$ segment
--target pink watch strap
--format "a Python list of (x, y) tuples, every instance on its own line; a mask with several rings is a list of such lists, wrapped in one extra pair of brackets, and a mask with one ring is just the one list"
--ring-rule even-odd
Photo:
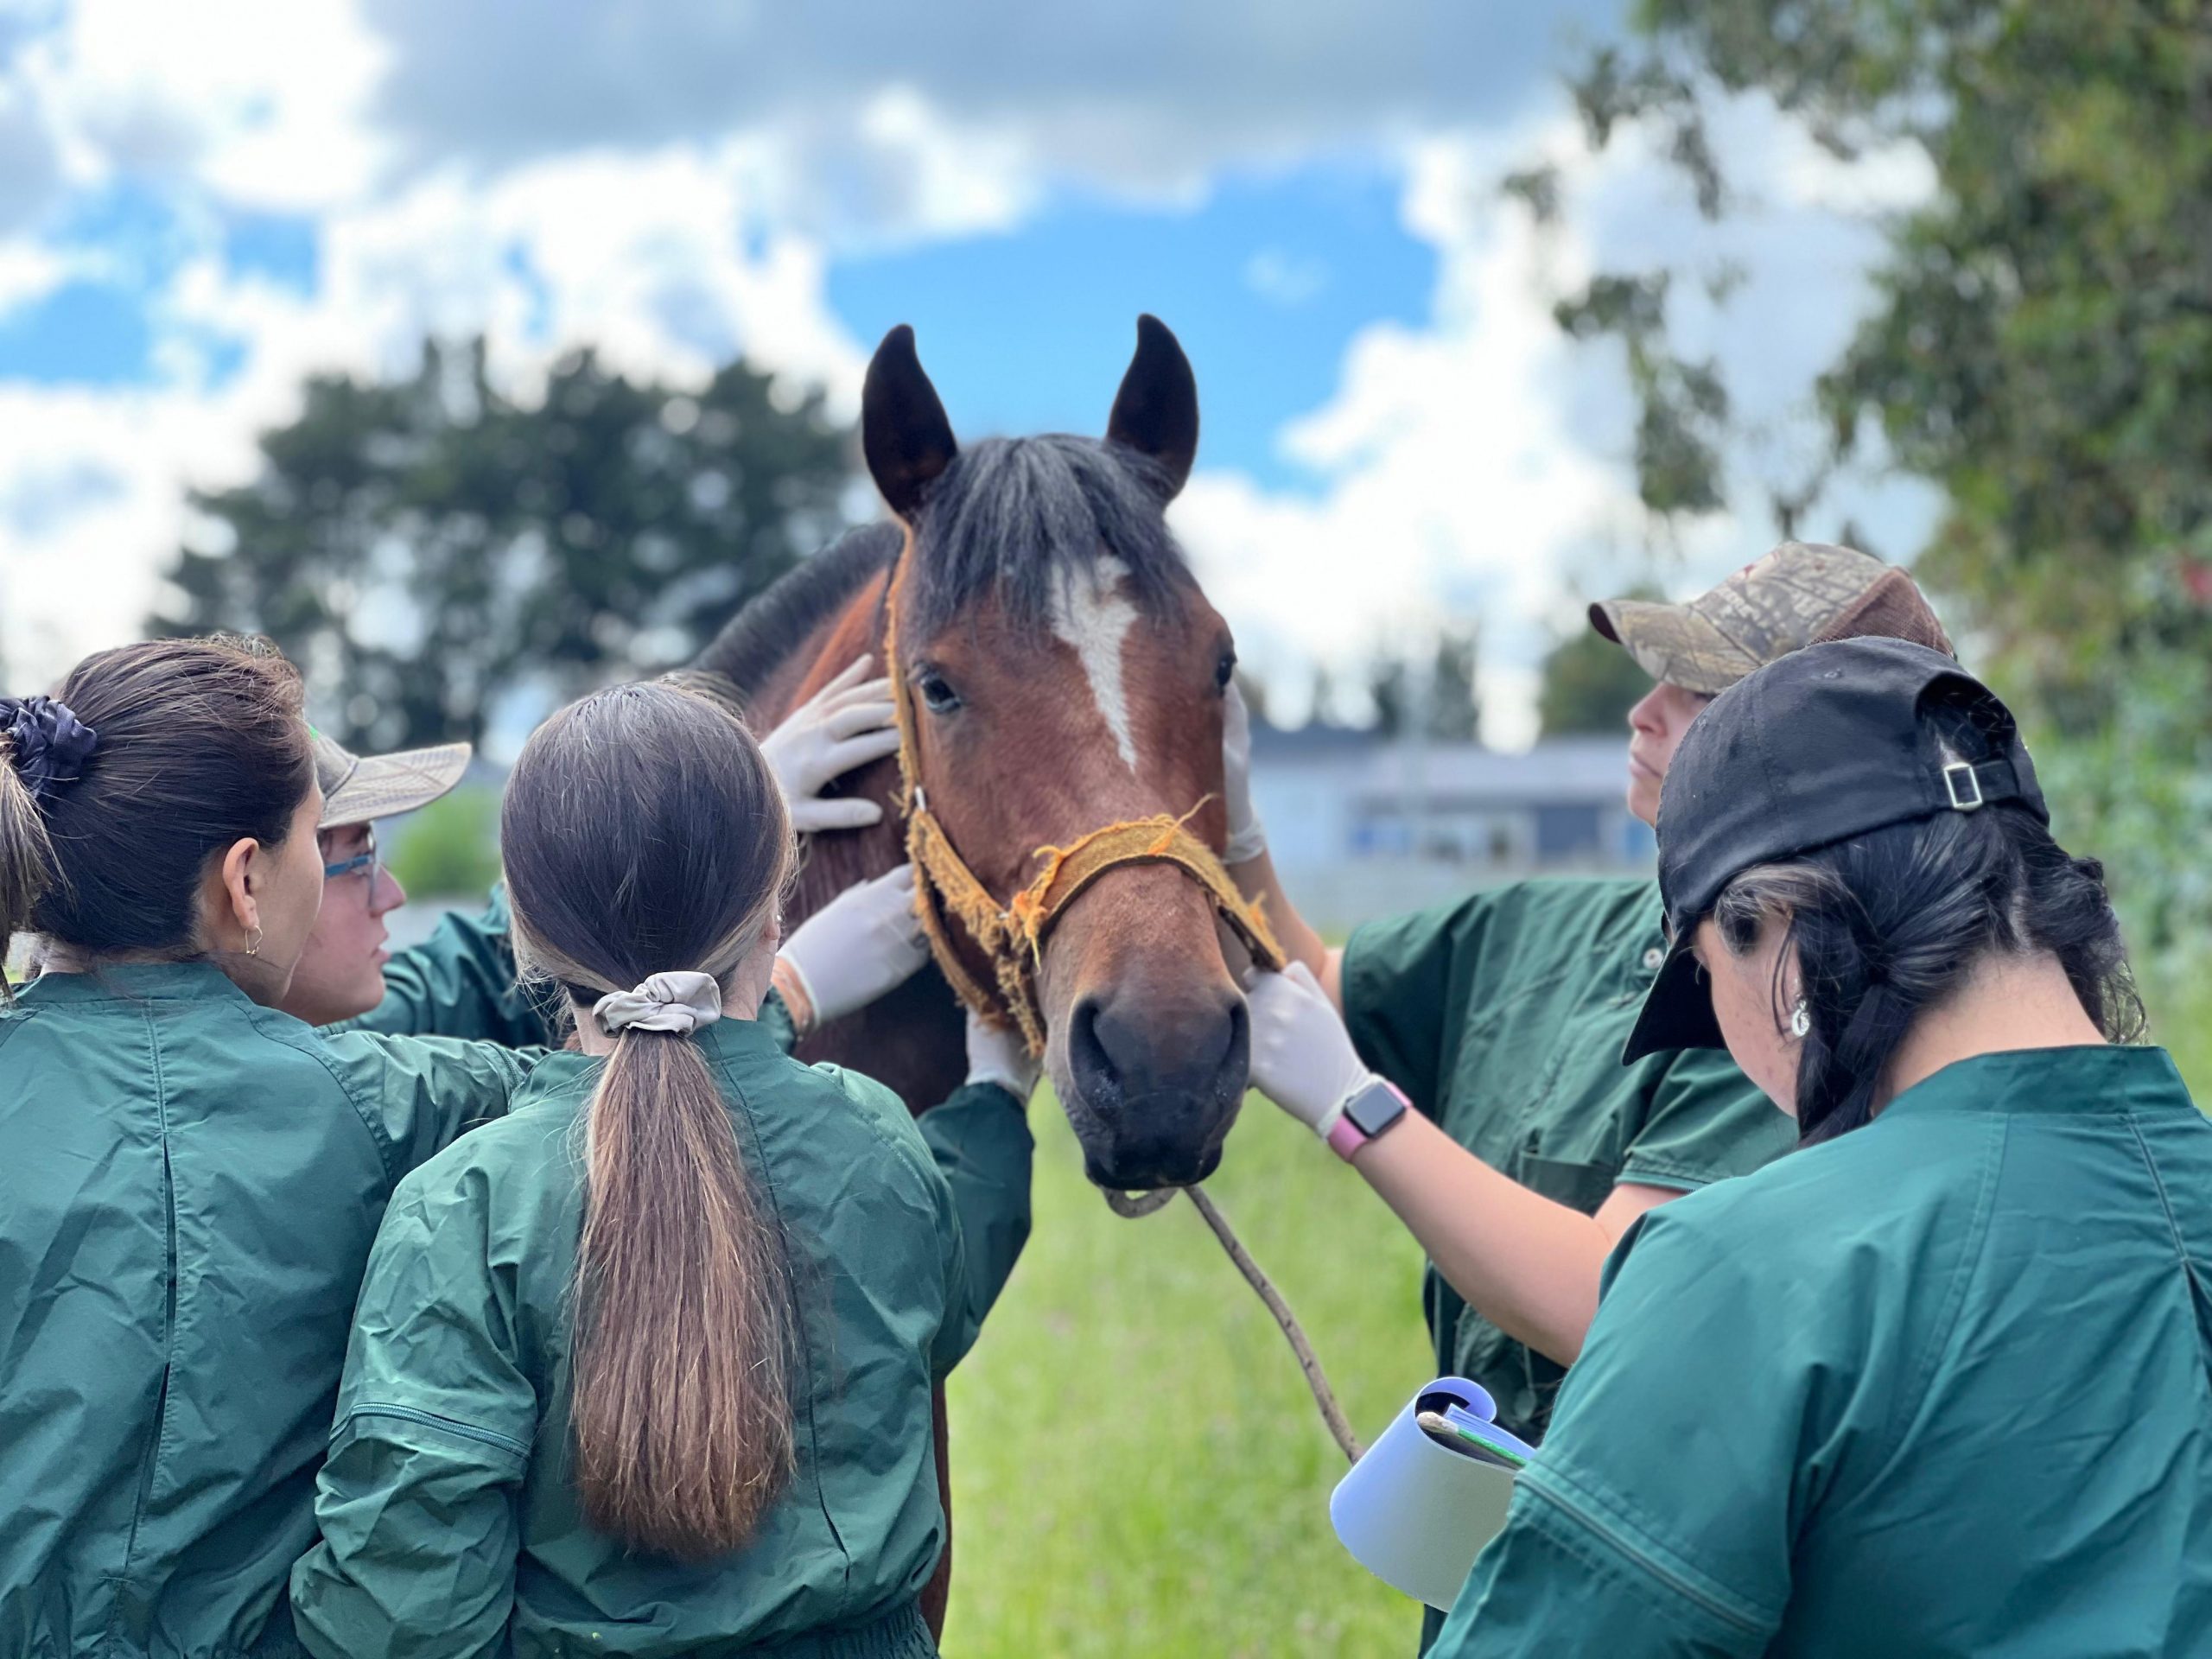
[[(1345, 1161), (1351, 1161), (1355, 1153), (1374, 1139), (1354, 1123), (1347, 1114), (1340, 1113), (1326, 1136), (1327, 1144)], [(1411, 1103), (1402, 1090), (1385, 1078), (1376, 1077), (1349, 1100), (1376, 1083), (1379, 1083), (1397, 1098), (1406, 1109), (1411, 1110)]]
[(1369, 1142), (1370, 1138), (1347, 1117), (1340, 1115), (1329, 1131), (1326, 1139), (1328, 1146), (1342, 1159), (1349, 1162), (1357, 1150)]

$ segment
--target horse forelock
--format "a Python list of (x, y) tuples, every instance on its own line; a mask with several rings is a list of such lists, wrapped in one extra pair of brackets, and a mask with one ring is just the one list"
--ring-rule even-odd
[(1122, 594), (1144, 614), (1162, 615), (1192, 588), (1188, 568), (1163, 516), (1166, 485), (1154, 464), (1133, 451), (1080, 436), (1050, 435), (985, 440), (963, 449), (931, 487), (912, 537), (914, 568), (907, 581), (912, 624), (923, 636), (936, 632), (976, 603), (991, 599), (1014, 625), (1045, 633), (1063, 619), (1070, 581), (1094, 582), (1103, 561), (1110, 560)]

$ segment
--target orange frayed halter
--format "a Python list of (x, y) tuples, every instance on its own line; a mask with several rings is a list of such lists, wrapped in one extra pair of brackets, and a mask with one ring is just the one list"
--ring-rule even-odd
[[(993, 1024), (1018, 1026), (1033, 1056), (1043, 1053), (1046, 1033), (1036, 982), (1046, 936), (1068, 906), (1097, 879), (1119, 868), (1151, 862), (1174, 865), (1205, 889), (1218, 913), (1261, 966), (1279, 969), (1286, 961), (1257, 902), (1243, 898), (1217, 854), (1185, 827), (1205, 798), (1179, 818), (1166, 815), (1103, 826), (1064, 848), (1039, 847), (1042, 868), (1032, 883), (1002, 905), (962, 861), (919, 784), (917, 721), (897, 643), (899, 602), (909, 559), (902, 553), (887, 593), (885, 655), (900, 741), (901, 804), (906, 817), (908, 855), (916, 873), (916, 907), (938, 967), (963, 1003)], [(948, 927), (955, 919), (992, 964), (996, 986), (981, 984), (959, 957)]]

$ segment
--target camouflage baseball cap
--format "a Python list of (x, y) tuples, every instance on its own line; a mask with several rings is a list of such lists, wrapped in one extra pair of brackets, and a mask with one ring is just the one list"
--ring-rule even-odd
[(1761, 667), (1809, 645), (1859, 637), (1897, 638), (1955, 656), (1948, 636), (1906, 571), (1842, 545), (1786, 542), (1700, 597), (1681, 604), (1624, 600), (1594, 602), (1588, 610), (1592, 626), (1603, 637), (1621, 645), (1653, 679), (1714, 696)]
[(473, 753), (472, 745), (463, 742), (367, 758), (359, 757), (328, 736), (311, 728), (313, 756), (324, 801), (319, 828), (325, 830), (366, 823), (416, 809), (446, 794), (461, 780)]

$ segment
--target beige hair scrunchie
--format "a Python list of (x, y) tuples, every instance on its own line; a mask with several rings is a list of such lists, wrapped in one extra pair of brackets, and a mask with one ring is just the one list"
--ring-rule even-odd
[(653, 974), (631, 991), (609, 993), (593, 1006), (593, 1014), (602, 1030), (611, 1036), (630, 1027), (684, 1035), (722, 1018), (721, 988), (714, 976), (693, 970)]

